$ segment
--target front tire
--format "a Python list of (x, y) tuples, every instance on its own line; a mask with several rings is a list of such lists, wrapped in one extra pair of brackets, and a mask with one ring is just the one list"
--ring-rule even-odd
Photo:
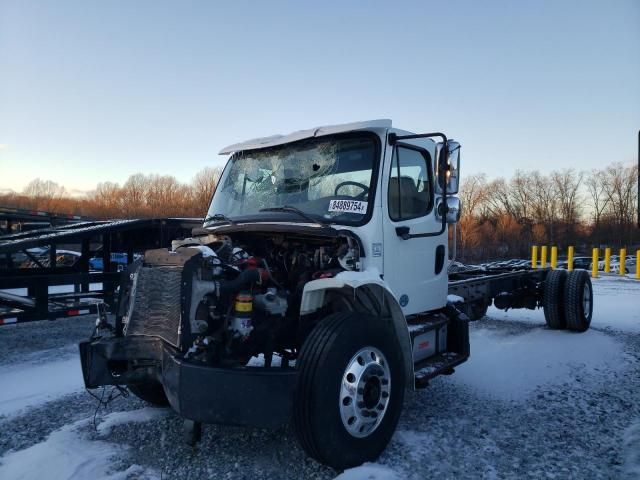
[(299, 382), (294, 403), (294, 426), (301, 445), (309, 456), (338, 470), (350, 468), (376, 459), (387, 445), (398, 423), (404, 397), (405, 381), (405, 371), (400, 347), (394, 333), (377, 318), (356, 313), (348, 312), (330, 315), (317, 325), (303, 344), (298, 361)]

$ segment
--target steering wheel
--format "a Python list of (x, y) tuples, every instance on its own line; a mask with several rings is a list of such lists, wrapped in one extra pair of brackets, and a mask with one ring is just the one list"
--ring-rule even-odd
[(358, 195), (354, 198), (363, 199), (368, 193), (370, 189), (368, 186), (358, 182), (352, 181), (345, 181), (340, 183), (335, 187), (334, 194), (336, 196), (338, 196), (338, 190), (344, 186), (348, 186), (350, 185), (358, 187), (364, 190)]

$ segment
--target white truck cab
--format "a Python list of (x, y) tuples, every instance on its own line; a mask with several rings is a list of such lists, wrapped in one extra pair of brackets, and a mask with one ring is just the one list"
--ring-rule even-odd
[[(244, 175), (239, 197), (235, 196), (226, 205), (232, 204), (230, 211), (214, 199), (208, 214), (210, 218), (221, 213), (232, 218), (244, 215), (242, 198), (254, 197), (267, 176), (274, 188), (269, 200), (271, 207), (294, 207), (334, 228), (352, 230), (362, 242), (363, 253), (358, 270), (363, 272), (362, 279), (376, 277), (393, 295), (405, 316), (441, 308), (447, 303), (448, 232), (443, 221), (443, 204), (450, 206), (449, 221), (456, 221), (459, 214), (459, 203), (455, 197), (443, 202), (443, 190), (436, 180), (437, 173), (443, 174), (442, 168), (438, 168), (438, 157), (446, 151), (447, 196), (457, 193), (460, 145), (448, 140), (448, 149), (442, 150), (444, 135), (419, 136), (393, 127), (391, 120), (373, 120), (304, 130), (283, 136), (273, 136), (231, 145), (221, 150), (221, 154), (233, 154), (220, 180), (219, 194), (238, 185), (237, 174)], [(278, 150), (283, 151), (290, 144), (305, 144), (306, 164), (291, 152), (278, 156)], [(308, 198), (332, 183), (338, 187), (322, 202)], [(277, 194), (277, 185), (287, 183), (299, 189), (294, 193)], [(353, 159), (335, 154), (340, 147), (353, 149)], [(240, 161), (260, 170), (237, 172)], [(253, 174), (259, 176), (260, 182), (244, 182)], [(319, 159), (332, 163), (330, 168), (314, 162)], [(274, 156), (261, 155), (265, 150), (272, 149)], [(319, 287), (313, 282), (307, 286), (310, 291)], [(285, 216), (300, 221), (294, 213)], [(264, 218), (252, 218), (246, 219), (264, 222)], [(334, 158), (328, 151), (334, 147)], [(258, 166), (261, 161), (269, 166)], [(259, 152), (253, 158), (251, 152)], [(359, 278), (349, 274), (350, 279)]]
[(173, 240), (171, 249), (149, 250), (125, 272), (121, 284), (115, 326), (101, 322), (91, 340), (79, 344), (86, 388), (124, 384), (137, 396), (155, 404), (168, 404), (185, 419), (185, 435), (191, 444), (198, 440), (203, 422), (274, 427), (292, 420), (301, 446), (314, 459), (342, 470), (376, 458), (384, 450), (397, 425), (406, 388), (424, 388), (434, 376), (450, 374), (470, 357), (469, 317), (481, 318), (491, 302), (499, 309), (544, 307), (548, 328), (584, 331), (589, 328), (593, 305), (590, 279), (585, 271), (546, 270), (471, 271), (449, 275), (448, 228), (459, 220), (458, 190), (460, 145), (440, 133), (415, 134), (394, 128), (388, 119), (311, 129), (234, 144), (220, 151), (230, 157), (218, 183), (202, 228), (194, 229), (191, 237)]

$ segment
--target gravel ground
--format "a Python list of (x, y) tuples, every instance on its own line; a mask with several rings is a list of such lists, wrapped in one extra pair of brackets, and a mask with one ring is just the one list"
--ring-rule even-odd
[[(407, 394), (405, 407), (397, 432), (378, 462), (394, 470), (402, 478), (621, 478), (625, 455), (623, 434), (634, 419), (640, 419), (640, 335), (603, 329), (599, 333), (618, 341), (626, 366), (616, 370), (575, 368), (563, 382), (550, 386), (542, 386), (523, 400), (505, 400), (480, 393), (451, 377), (438, 377), (427, 389)], [(107, 434), (98, 434), (90, 421), (79, 430), (91, 441), (97, 439), (131, 447), (126, 454), (113, 459), (114, 470), (123, 471), (135, 463), (168, 479), (226, 478), (230, 479), (281, 478), (329, 479), (338, 473), (309, 459), (296, 444), (294, 432), (288, 426), (274, 431), (222, 426), (206, 426), (202, 442), (194, 449), (183, 444), (180, 418), (168, 409), (166, 414), (147, 422), (116, 424)], [(79, 420), (95, 416), (97, 403), (86, 391), (62, 397), (16, 416), (0, 419), (0, 457), (10, 451), (19, 451), (43, 441), (50, 433)], [(91, 317), (53, 322), (39, 322), (11, 327), (0, 327), (0, 367), (38, 356), (44, 361), (57, 353), (68, 355), (75, 349), (74, 343), (87, 337), (93, 323)], [(489, 318), (473, 324), (472, 333), (489, 332), (512, 338), (540, 329), (541, 325), (515, 321), (497, 321)], [(111, 412), (142, 409), (145, 403), (132, 396), (116, 399), (97, 413), (97, 423)], [(132, 471), (126, 478), (142, 478), (138, 471)]]
[(84, 316), (53, 321), (42, 321), (0, 326), (0, 364), (23, 362), (26, 355), (30, 358), (34, 357), (47, 358), (46, 351), (51, 350), (57, 350), (63, 347), (77, 351), (76, 343), (88, 339), (91, 334), (95, 321), (95, 316)]

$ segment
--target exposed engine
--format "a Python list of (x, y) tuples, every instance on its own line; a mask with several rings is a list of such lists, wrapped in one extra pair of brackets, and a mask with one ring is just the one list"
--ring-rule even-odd
[[(316, 318), (301, 318), (299, 313), (304, 285), (311, 280), (333, 277), (342, 271), (359, 269), (360, 248), (356, 237), (348, 235), (329, 237), (244, 232), (221, 236), (210, 235), (173, 241), (172, 252), (154, 250), (146, 253), (144, 263), (131, 290), (130, 312), (124, 320), (129, 334), (152, 334), (147, 326), (153, 309), (164, 308), (158, 303), (177, 303), (166, 298), (166, 291), (172, 289), (166, 280), (170, 275), (163, 271), (179, 269), (182, 312), (179, 332), (180, 340), (173, 344), (182, 350), (186, 360), (208, 365), (233, 366), (245, 365), (255, 356), (263, 355), (265, 368), (271, 366), (276, 353), (281, 366), (287, 366), (291, 360), (295, 360), (301, 340), (312, 327)], [(165, 282), (162, 299), (160, 293), (151, 298), (145, 285), (159, 281)], [(254, 359), (250, 365), (262, 364)]]

